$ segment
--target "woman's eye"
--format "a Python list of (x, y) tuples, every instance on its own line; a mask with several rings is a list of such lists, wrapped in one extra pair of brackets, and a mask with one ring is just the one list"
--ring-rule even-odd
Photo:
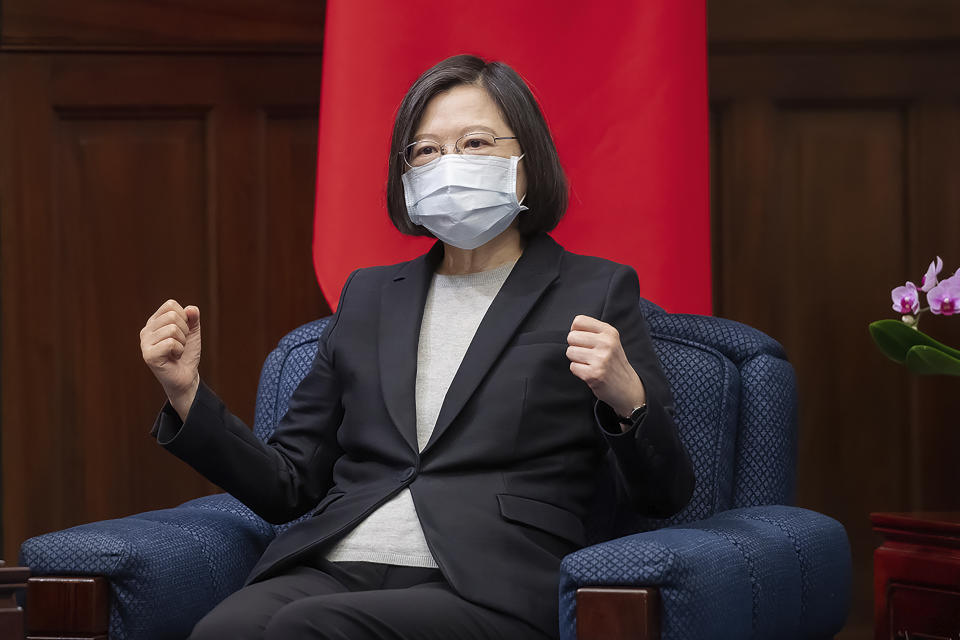
[(477, 138), (475, 139), (470, 139), (466, 141), (466, 148), (474, 149), (478, 149), (488, 145), (488, 141), (481, 139)]
[(431, 146), (426, 146), (418, 149), (415, 155), (423, 156), (432, 154), (437, 152), (436, 148)]

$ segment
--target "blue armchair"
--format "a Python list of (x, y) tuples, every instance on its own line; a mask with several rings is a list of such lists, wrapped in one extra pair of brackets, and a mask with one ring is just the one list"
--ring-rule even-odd
[[(584, 597), (603, 587), (600, 601), (642, 588), (651, 610), (644, 636), (668, 639), (831, 638), (844, 625), (850, 598), (850, 551), (843, 526), (823, 514), (788, 506), (793, 500), (796, 450), (796, 403), (794, 375), (780, 345), (759, 331), (732, 321), (705, 316), (670, 314), (643, 299), (643, 307), (660, 360), (675, 392), (678, 425), (695, 467), (697, 482), (692, 500), (679, 514), (664, 520), (641, 518), (617, 505), (610, 490), (600, 490), (587, 524), (592, 545), (565, 557), (561, 565), (559, 630), (562, 640), (578, 640), (578, 610), (581, 636), (614, 638), (611, 630), (622, 623), (602, 619), (611, 608), (602, 606), (585, 614), (598, 600)], [(192, 500), (175, 508), (83, 525), (29, 539), (21, 547), (20, 562), (37, 575), (96, 575), (108, 578), (110, 590), (109, 632), (111, 640), (147, 640), (185, 637), (197, 620), (240, 585), (270, 540), (287, 525), (271, 526), (229, 495), (221, 494)], [(260, 378), (254, 429), (259, 438), (266, 439), (284, 413), (290, 396), (311, 365), (326, 318), (301, 326), (284, 337), (266, 359)]]

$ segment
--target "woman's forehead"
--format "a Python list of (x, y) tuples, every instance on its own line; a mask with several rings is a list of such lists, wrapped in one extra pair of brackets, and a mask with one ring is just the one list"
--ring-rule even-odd
[(486, 130), (501, 135), (510, 135), (509, 129), (496, 104), (484, 88), (474, 85), (459, 85), (436, 95), (428, 102), (414, 137), (456, 137), (473, 130)]

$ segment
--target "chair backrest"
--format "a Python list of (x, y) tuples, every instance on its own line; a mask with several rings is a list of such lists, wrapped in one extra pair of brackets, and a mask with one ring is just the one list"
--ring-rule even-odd
[(641, 305), (657, 354), (674, 393), (678, 429), (694, 466), (697, 487), (687, 507), (667, 519), (641, 518), (628, 508), (616, 506), (611, 498), (612, 473), (600, 484), (588, 525), (591, 542), (651, 529), (698, 520), (731, 508), (794, 503), (797, 420), (796, 378), (781, 345), (764, 333), (738, 322), (710, 316), (668, 313), (658, 306), (642, 298)]
[[(591, 541), (705, 518), (731, 508), (769, 504), (792, 504), (794, 496), (797, 420), (797, 404), (795, 376), (780, 344), (761, 332), (738, 322), (709, 316), (668, 313), (650, 301), (640, 300), (657, 353), (675, 395), (677, 428), (692, 460), (697, 480), (694, 494), (688, 506), (674, 516), (664, 520), (640, 518), (630, 510), (616, 506), (608, 487), (613, 475), (601, 483), (588, 524)], [(284, 337), (266, 359), (260, 378), (254, 430), (259, 439), (267, 439), (286, 410), (290, 395), (309, 370), (316, 353), (317, 341), (329, 320), (325, 318), (302, 325)]]
[(329, 316), (299, 326), (281, 339), (276, 347), (267, 357), (261, 370), (256, 401), (254, 425), (254, 433), (260, 440), (265, 441), (271, 436), (280, 420), (287, 412), (289, 401), (295, 389), (310, 370), (317, 352), (317, 342), (330, 320)]

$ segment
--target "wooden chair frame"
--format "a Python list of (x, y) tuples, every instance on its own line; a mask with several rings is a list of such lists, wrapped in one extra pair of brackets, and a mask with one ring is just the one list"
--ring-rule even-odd
[[(108, 640), (110, 598), (108, 580), (103, 577), (81, 576), (47, 576), (30, 578), (27, 582), (27, 640)], [(585, 587), (577, 590), (577, 640), (659, 640), (661, 607), (659, 590), (655, 588)]]

